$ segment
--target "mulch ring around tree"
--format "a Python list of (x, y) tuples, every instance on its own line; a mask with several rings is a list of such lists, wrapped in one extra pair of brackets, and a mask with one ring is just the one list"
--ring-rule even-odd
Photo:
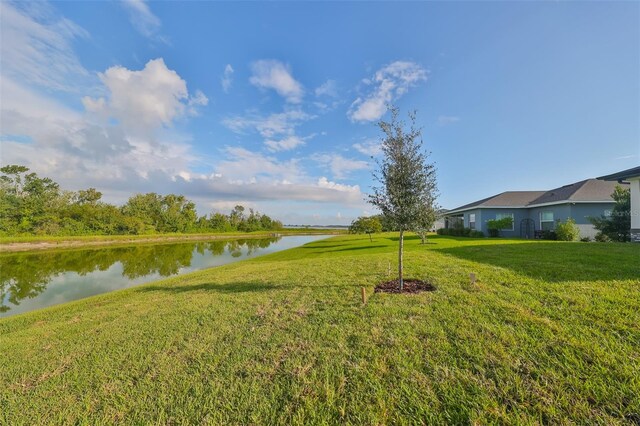
[(399, 280), (396, 279), (378, 284), (375, 288), (374, 292), (397, 293), (417, 293), (425, 291), (435, 291), (436, 287), (429, 283), (421, 280), (415, 279), (404, 279), (403, 291), (400, 291)]

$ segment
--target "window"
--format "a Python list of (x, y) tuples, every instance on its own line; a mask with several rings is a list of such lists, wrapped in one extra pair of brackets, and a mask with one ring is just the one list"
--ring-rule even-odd
[(473, 230), (477, 229), (476, 228), (476, 219), (475, 214), (469, 214), (469, 228)]
[(496, 216), (496, 220), (500, 220), (504, 218), (511, 218), (511, 227), (509, 228), (505, 228), (502, 230), (508, 230), (513, 231), (514, 229), (514, 214), (512, 213), (497, 213)]
[(554, 228), (554, 213), (552, 212), (541, 212), (540, 215), (540, 229), (544, 231), (547, 230), (553, 230)]

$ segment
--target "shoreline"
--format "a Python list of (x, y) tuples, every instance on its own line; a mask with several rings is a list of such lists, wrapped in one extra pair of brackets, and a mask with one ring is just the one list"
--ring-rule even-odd
[[(58, 249), (91, 247), (95, 247), (117, 245), (129, 245), (135, 243), (171, 243), (185, 241), (229, 240), (238, 239), (252, 239), (304, 235), (339, 235), (343, 232), (316, 230), (311, 230), (304, 232), (284, 232), (280, 231), (253, 233), (225, 234), (199, 234), (139, 236), (96, 236), (58, 237), (61, 239), (49, 240), (41, 240), (17, 242), (4, 242), (0, 243), (0, 254), (9, 253)], [(89, 239), (93, 237), (99, 239)]]

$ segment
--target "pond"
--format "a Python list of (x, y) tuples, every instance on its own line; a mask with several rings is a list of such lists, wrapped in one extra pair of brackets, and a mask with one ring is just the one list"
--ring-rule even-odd
[(144, 244), (106, 248), (22, 253), (11, 253), (0, 255), (0, 318), (120, 289), (131, 287), (163, 278), (221, 265), (295, 247), (327, 237), (327, 235), (309, 236), (292, 236), (255, 239), (222, 240), (163, 244)]

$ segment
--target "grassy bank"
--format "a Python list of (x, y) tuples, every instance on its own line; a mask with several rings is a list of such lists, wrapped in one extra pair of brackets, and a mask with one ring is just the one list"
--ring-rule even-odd
[[(640, 245), (459, 239), (435, 236), (423, 247), (415, 237), (407, 241), (406, 275), (431, 280), (438, 291), (409, 296), (371, 294), (374, 283), (386, 279), (389, 262), (394, 262), (397, 241), (392, 234), (370, 238), (366, 236), (341, 236), (251, 260), (0, 320), (0, 424), (92, 423), (331, 424), (423, 423), (428, 424), (540, 424), (630, 424), (640, 411)], [(371, 299), (363, 307), (358, 299), (361, 285), (367, 287)], [(470, 271), (476, 273), (480, 281), (473, 287), (467, 282)]]
[(335, 235), (344, 234), (348, 230), (315, 228), (296, 228), (273, 231), (202, 233), (178, 233), (131, 235), (98, 235), (76, 236), (22, 236), (0, 237), (0, 252), (8, 252), (60, 248), (123, 244), (140, 243), (155, 243), (223, 239), (271, 237), (275, 234), (280, 235), (304, 235), (331, 234)]

